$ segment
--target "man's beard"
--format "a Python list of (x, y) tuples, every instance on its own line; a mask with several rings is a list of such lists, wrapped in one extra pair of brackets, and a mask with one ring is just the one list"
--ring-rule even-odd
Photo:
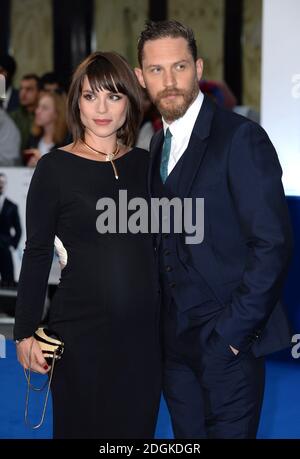
[[(189, 107), (195, 99), (199, 91), (198, 81), (193, 86), (189, 91), (179, 90), (175, 88), (171, 89), (167, 89), (158, 93), (156, 97), (153, 101), (163, 118), (168, 122), (172, 122), (182, 117), (186, 112)], [(171, 95), (181, 96), (182, 100), (180, 103), (177, 98), (173, 100), (169, 100), (167, 104), (165, 104), (166, 100), (164, 98)]]

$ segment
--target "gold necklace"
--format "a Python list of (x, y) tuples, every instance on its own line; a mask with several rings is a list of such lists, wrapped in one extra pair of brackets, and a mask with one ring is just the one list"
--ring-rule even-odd
[(118, 180), (119, 177), (118, 174), (116, 167), (113, 161), (115, 157), (119, 152), (119, 146), (117, 143), (115, 151), (111, 153), (105, 153), (94, 148), (89, 145), (83, 140), (82, 139), (82, 143), (91, 150), (99, 154), (106, 156), (106, 161), (110, 161), (114, 171), (115, 178)]

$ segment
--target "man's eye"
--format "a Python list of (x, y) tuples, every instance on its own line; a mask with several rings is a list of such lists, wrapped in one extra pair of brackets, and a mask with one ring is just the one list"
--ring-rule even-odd
[(153, 73), (159, 73), (161, 69), (158, 67), (154, 67), (156, 68), (152, 68), (151, 71)]
[(187, 67), (183, 64), (178, 64), (176, 68), (179, 70), (183, 70)]

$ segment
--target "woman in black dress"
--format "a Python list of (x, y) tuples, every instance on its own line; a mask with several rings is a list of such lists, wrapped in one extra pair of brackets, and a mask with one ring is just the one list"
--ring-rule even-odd
[(17, 341), (18, 359), (24, 368), (28, 368), (31, 348), (31, 368), (41, 373), (49, 371), (38, 344), (32, 336), (41, 319), (48, 277), (53, 255), (53, 246), (55, 234), (61, 240), (68, 254), (68, 262), (62, 273), (59, 286), (51, 305), (49, 327), (61, 335), (65, 344), (63, 359), (56, 364), (52, 384), (54, 431), (54, 438), (152, 438), (154, 433), (160, 397), (159, 306), (158, 281), (156, 277), (151, 233), (117, 232), (99, 233), (95, 223), (100, 214), (96, 207), (97, 201), (104, 197), (114, 199), (118, 216), (119, 190), (126, 190), (130, 199), (138, 197), (147, 199), (146, 179), (148, 162), (148, 152), (133, 147), (140, 117), (140, 104), (139, 87), (134, 74), (124, 59), (114, 53), (97, 53), (88, 57), (75, 71), (69, 93), (68, 108), (69, 125), (72, 130), (74, 142), (66, 147), (52, 151), (40, 159), (31, 182), (27, 200), (27, 237), (19, 283), (14, 336)]

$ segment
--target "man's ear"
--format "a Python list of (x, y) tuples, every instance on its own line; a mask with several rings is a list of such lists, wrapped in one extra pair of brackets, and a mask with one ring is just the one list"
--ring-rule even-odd
[(202, 77), (203, 69), (203, 61), (200, 57), (198, 60), (197, 58), (196, 64), (196, 68), (198, 81), (200, 81)]
[(135, 73), (138, 80), (140, 84), (143, 88), (146, 88), (145, 82), (143, 76), (142, 69), (137, 67), (135, 68), (134, 69)]

